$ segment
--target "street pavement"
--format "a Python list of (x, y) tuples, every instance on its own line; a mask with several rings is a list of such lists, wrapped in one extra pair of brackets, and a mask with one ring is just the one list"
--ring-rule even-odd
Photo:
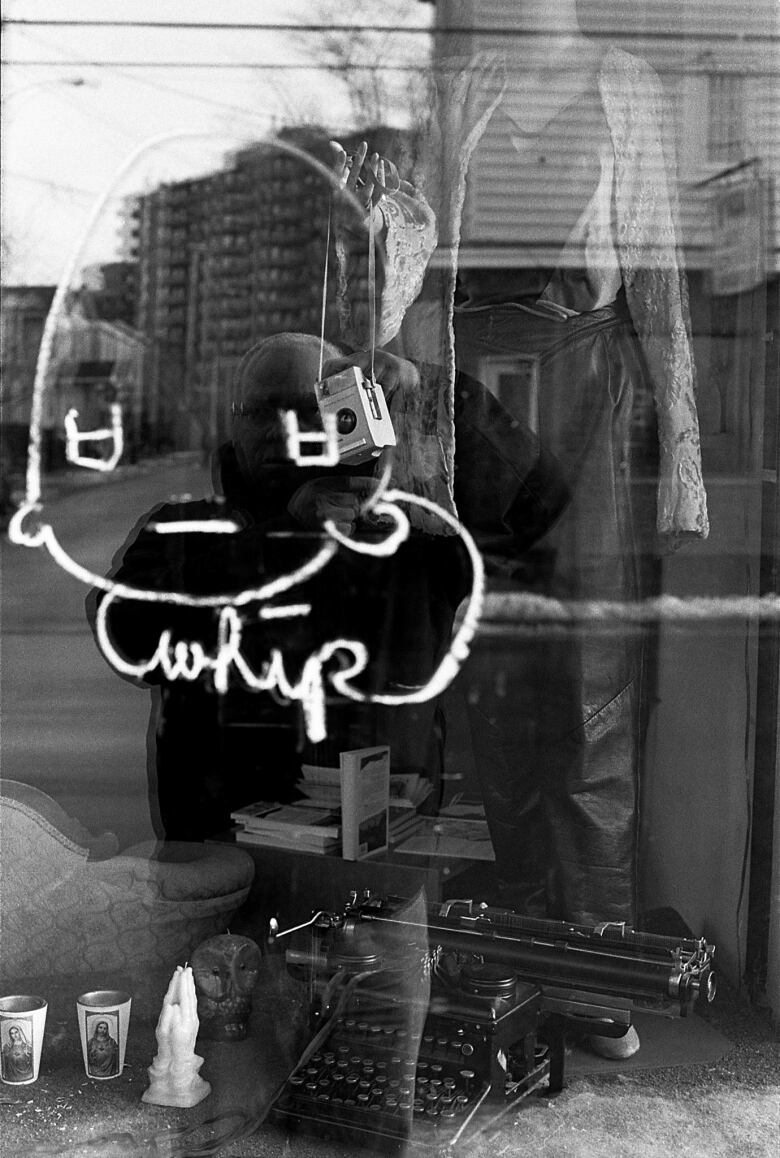
[[(63, 571), (42, 548), (30, 549), (11, 544), (4, 534), (0, 552), (2, 572), (2, 626), (0, 771), (4, 778), (20, 780), (44, 790), (92, 831), (114, 831), (122, 847), (154, 835), (147, 793), (147, 738), (151, 693), (124, 681), (110, 668), (98, 650), (85, 616), (86, 585)], [(195, 456), (180, 455), (121, 468), (108, 477), (77, 469), (50, 478), (43, 487), (43, 516), (73, 558), (96, 574), (105, 574), (140, 517), (159, 502), (189, 493), (197, 498), (210, 493), (209, 475)]]

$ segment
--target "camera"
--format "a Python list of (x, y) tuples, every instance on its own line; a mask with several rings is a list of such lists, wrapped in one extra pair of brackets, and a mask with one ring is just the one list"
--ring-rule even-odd
[(373, 378), (366, 377), (358, 367), (353, 366), (314, 384), (320, 415), (332, 415), (335, 419), (338, 449), (340, 461), (352, 465), (364, 463), (379, 456), (383, 449), (397, 445), (395, 435), (382, 388)]

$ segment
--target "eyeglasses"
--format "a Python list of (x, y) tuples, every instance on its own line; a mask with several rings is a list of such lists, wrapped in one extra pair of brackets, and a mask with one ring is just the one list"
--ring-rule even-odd
[(275, 413), (277, 409), (276, 407), (262, 406), (251, 406), (241, 402), (233, 402), (231, 406), (231, 415), (233, 418), (240, 417), (266, 417), (270, 414)]
[(316, 403), (308, 403), (299, 401), (285, 404), (281, 400), (277, 403), (254, 404), (254, 405), (241, 402), (233, 402), (231, 406), (231, 417), (238, 418), (272, 419), (277, 417), (281, 411), (293, 410), (301, 417), (310, 417), (319, 413)]

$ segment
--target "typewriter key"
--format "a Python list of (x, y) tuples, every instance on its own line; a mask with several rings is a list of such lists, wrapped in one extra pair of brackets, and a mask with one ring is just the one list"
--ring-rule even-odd
[(456, 1087), (456, 1083), (453, 1078), (449, 1077), (444, 1079), (443, 1083), (445, 1090), (452, 1090)]
[(460, 1076), (464, 1082), (465, 1093), (468, 1097), (471, 1091), (471, 1082), (475, 1076), (475, 1072), (468, 1069), (460, 1070)]
[(441, 1037), (436, 1039), (436, 1046), (438, 1050), (442, 1051), (446, 1051), (448, 1044), (448, 1039), (445, 1037)]
[(465, 1094), (460, 1094), (455, 1097), (454, 1103), (457, 1112), (464, 1110), (468, 1104), (469, 1099)]
[(430, 1067), (430, 1073), (439, 1076), (443, 1071), (443, 1067), (441, 1064), (433, 1063)]
[(364, 1092), (357, 1095), (357, 1105), (365, 1109), (368, 1105), (370, 1100), (370, 1095)]

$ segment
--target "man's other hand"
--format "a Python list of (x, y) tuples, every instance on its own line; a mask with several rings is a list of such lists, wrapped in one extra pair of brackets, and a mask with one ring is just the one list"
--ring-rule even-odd
[(294, 494), (288, 504), (288, 511), (302, 527), (308, 530), (321, 530), (326, 520), (331, 520), (343, 535), (348, 536), (352, 534), (367, 502), (378, 486), (377, 480), (368, 477), (349, 476), (345, 477), (318, 477), (303, 484)]

